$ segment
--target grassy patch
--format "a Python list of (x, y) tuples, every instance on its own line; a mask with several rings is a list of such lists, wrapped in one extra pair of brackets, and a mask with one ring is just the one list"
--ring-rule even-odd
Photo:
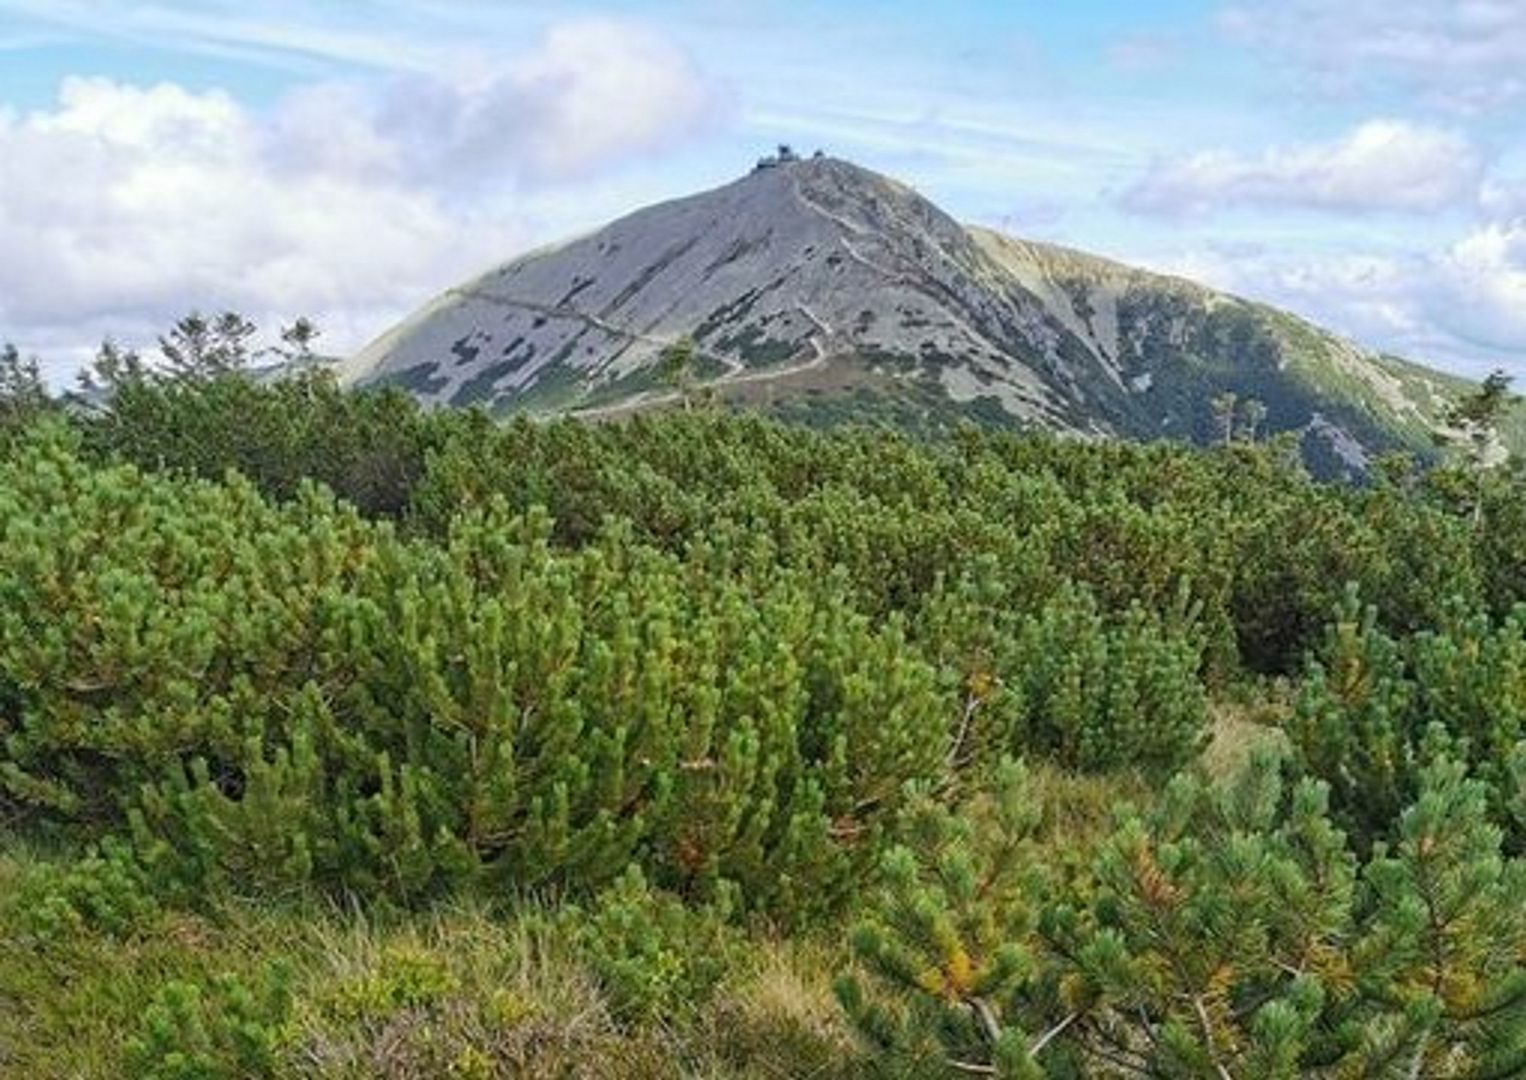
[[(578, 909), (553, 910), (525, 902), (506, 914), (467, 904), (412, 917), (367, 916), (326, 907), (225, 906), (211, 915), (168, 914), (138, 933), (117, 936), (86, 927), (43, 941), (26, 928), (17, 903), (28, 881), (56, 866), (57, 859), (12, 847), (0, 857), (0, 1077), (116, 1078), (135, 1074), (155, 1007), (190, 985), (202, 1012), (221, 1008), (224, 985), (259, 987), (275, 965), (286, 969), (291, 1002), (288, 1015), (270, 1030), (275, 1055), (272, 1075), (348, 1080), (377, 1077), (605, 1077), (616, 1080), (676, 1077), (757, 1078), (788, 1076), (843, 1077), (862, 1075), (863, 1062), (830, 993), (830, 974), (844, 961), (837, 948), (806, 939), (780, 943), (761, 931), (747, 935), (712, 992), (684, 1016), (633, 1015), (588, 953)], [(223, 1064), (210, 1077), (246, 1075)], [(173, 1026), (167, 1040), (193, 1038)]]

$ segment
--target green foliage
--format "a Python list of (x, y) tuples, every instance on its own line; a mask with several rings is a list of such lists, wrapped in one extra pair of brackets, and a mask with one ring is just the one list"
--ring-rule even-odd
[(957, 764), (1015, 753), (1040, 754), (1070, 768), (1096, 772), (1130, 767), (1165, 774), (1185, 764), (1199, 751), (1206, 721), (1206, 693), (1200, 677), (1202, 644), (1188, 590), (1183, 587), (1179, 606), (1164, 618), (1136, 603), (1111, 620), (1103, 616), (1089, 592), (1066, 587), (1034, 612), (1026, 612), (1006, 595), (989, 561), (983, 561), (950, 587), (934, 589), (917, 633), (961, 679), (964, 701), (962, 721), (950, 757)]
[(144, 1014), (141, 1033), (127, 1048), (132, 1075), (149, 1080), (236, 1080), (277, 1076), (277, 1057), (292, 1004), (285, 971), (274, 967), (252, 988), (234, 976), (219, 976), (206, 985), (172, 980), (162, 988)]
[(152, 882), (128, 846), (110, 836), (99, 846), (68, 862), (44, 864), (24, 880), (20, 889), (20, 913), (29, 930), (43, 940), (55, 940), (75, 932), (96, 931), (115, 937), (145, 932), (154, 926), (161, 909)]
[(1376, 611), (1362, 605), (1355, 588), (1350, 589), (1315, 658), (1311, 660), (1288, 731), (1302, 767), (1332, 784), (1336, 806), (1344, 810), (1367, 838), (1387, 826), (1412, 796), (1418, 733), (1413, 727), (1413, 688), (1407, 679), (1398, 644), (1376, 626)]
[(257, 327), (241, 315), (230, 311), (209, 318), (195, 311), (180, 319), (168, 334), (159, 338), (159, 347), (171, 379), (183, 381), (212, 380), (243, 371), (251, 362), (250, 340), (257, 332)]
[(1025, 944), (1033, 922), (1032, 833), (1038, 823), (1025, 769), (1008, 761), (1000, 767), (992, 795), (956, 813), (924, 793), (909, 807), (902, 835), (905, 842), (889, 850), (883, 864), (883, 882), (869, 919), (856, 928), (851, 942), (868, 978), (850, 972), (837, 981), (837, 995), (858, 1029), (877, 1052), (904, 1070), (936, 1068), (943, 1063), (961, 1071), (986, 1071), (1003, 1077), (1038, 1075), (1021, 1024), (1020, 995), (1033, 975), (1033, 959)]
[(1423, 493), (1453, 517), (1467, 515), (1471, 507), (1477, 507), (1473, 541), (1486, 600), (1490, 610), (1497, 616), (1507, 615), (1526, 595), (1526, 546), (1518, 541), (1526, 533), (1526, 471), (1517, 463), (1481, 472), (1472, 477), (1455, 469), (1436, 470), (1425, 477)]
[(1525, 838), (1506, 804), (1513, 785), (1509, 764), (1520, 755), (1526, 731), (1526, 607), (1498, 622), (1453, 604), (1439, 627), (1396, 640), (1378, 627), (1375, 609), (1362, 605), (1353, 586), (1343, 602), (1320, 650), (1311, 658), (1288, 731), (1301, 767), (1331, 784), (1336, 810), (1363, 845), (1378, 837), (1416, 795), (1424, 765), (1444, 751), (1464, 757), (1480, 778), (1491, 783), (1491, 819), (1507, 830), (1508, 844), (1517, 851)]
[(375, 967), (354, 978), (340, 981), (325, 993), (324, 1012), (342, 1021), (384, 1024), (402, 1012), (410, 1010), (426, 1013), (439, 1010), (448, 998), (460, 989), (458, 980), (439, 955), (411, 944), (399, 944), (384, 950)]
[(1478, 389), (1454, 402), (1442, 417), (1452, 430), (1442, 438), (1443, 444), (1457, 447), (1469, 467), (1476, 470), (1486, 467), (1495, 448), (1501, 424), (1509, 412), (1519, 404), (1519, 397), (1510, 392), (1511, 377), (1500, 370), (1495, 370), (1486, 378)]
[[(1213, 457), (1166, 445), (1074, 445), (967, 431), (956, 439), (928, 445), (882, 432), (813, 433), (708, 410), (601, 426), (520, 420), (498, 429), (480, 413), (425, 412), (398, 390), (343, 394), (326, 374), (311, 369), (261, 385), (229, 365), (178, 376), (151, 371), (130, 354), (109, 346), (103, 353), (110, 403), (75, 417), (93, 454), (218, 480), (235, 468), (271, 498), (292, 499), (305, 479), (317, 479), (369, 515), (403, 519), (412, 530), (440, 539), (458, 514), (502, 496), (515, 510), (548, 509), (558, 544), (587, 545), (610, 516), (629, 520), (637, 538), (673, 552), (736, 533), (773, 540), (772, 561), (846, 574), (858, 606), (877, 618), (895, 609), (914, 616), (940, 575), (950, 581), (980, 559), (995, 558), (1003, 590), (1026, 606), (1070, 582), (1093, 592), (1105, 614), (1120, 614), (1136, 601), (1153, 614), (1168, 618), (1185, 585), (1199, 611), (1210, 669), (1228, 677), (1240, 660), (1258, 671), (1289, 672), (1313, 644), (1347, 580), (1358, 580), (1388, 628), (1409, 631), (1428, 625), (1448, 597), (1487, 598), (1498, 613), (1522, 596), (1515, 549), (1470, 519), (1481, 498), (1507, 528), (1521, 487), (1489, 470), (1486, 498), (1471, 478), (1457, 499), (1439, 481), (1418, 491), (1380, 487), (1370, 492), (1314, 485), (1292, 468), (1279, 446), (1241, 443)], [(280, 350), (301, 357), (311, 341)]]
[(54, 404), (42, 379), (40, 365), (36, 358), (22, 356), (15, 346), (8, 344), (0, 344), (0, 455), (4, 454), (22, 430), (46, 413), (52, 411)]
[(962, 817), (937, 808), (911, 829), (924, 840), (887, 855), (886, 885), (853, 942), (873, 981), (849, 974), (839, 982), (839, 996), (869, 1045), (891, 1063), (921, 1062), (929, 1075), (978, 1072), (1000, 1076), (1112, 1075), (1114, 1068), (1147, 1077), (1514, 1076), (1526, 1061), (1526, 862), (1501, 857), (1500, 831), (1483, 820), (1488, 786), (1445, 757), (1421, 771), (1418, 797), (1399, 822), (1396, 848), (1379, 847), (1361, 869), (1327, 814), (1325, 787), (1307, 779), (1285, 792), (1276, 759), (1260, 758), (1227, 788), (1180, 776), (1148, 813), (1126, 810), (1095, 858), (1089, 883), (1059, 884), (1028, 841), (1035, 821), (1007, 776), (993, 834), (981, 835), (978, 806)]
[[(108, 409), (82, 419), (87, 446), (102, 457), (128, 461), (145, 468), (179, 471), (217, 481), (235, 469), (271, 498), (293, 499), (305, 481), (323, 482), (369, 516), (400, 517), (425, 470), (426, 457), (445, 424), (428, 422), (418, 405), (402, 390), (382, 390), (355, 396), (341, 391), (330, 372), (308, 369), (264, 387), (237, 374), (218, 374), (198, 379), (126, 379), (115, 386)], [(463, 417), (466, 427), (482, 422)]]
[(1355, 868), (1341, 836), (1325, 816), (1325, 791), (1307, 781), (1285, 796), (1275, 760), (1262, 757), (1226, 789), (1214, 789), (1186, 777), (1173, 782), (1159, 807), (1147, 815), (1128, 815), (1096, 858), (1098, 889), (1089, 911), (1061, 904), (1047, 916), (1046, 932), (1062, 960), (1065, 999), (1081, 1017), (1075, 1032), (1086, 1056), (1104, 1062), (1110, 1054), (1137, 1056), (1149, 1076), (1296, 1076), (1317, 1022), (1345, 975), (1340, 942), (1350, 918)]
[(757, 582), (705, 575), (692, 563), (635, 544), (617, 527), (579, 553), (552, 550), (544, 516), (511, 517), (501, 508), (461, 516), (444, 546), (407, 544), (309, 488), (282, 508), (263, 503), (246, 484), (211, 485), (150, 478), (127, 468), (91, 470), (60, 439), (45, 437), (1, 472), (0, 665), (18, 689), (19, 713), (7, 726), (0, 782), (14, 805), (98, 832), (131, 831), (140, 858), (167, 891), (190, 897), (233, 886), (280, 893), (309, 886), (413, 902), (468, 884), (597, 886), (639, 856), (659, 880), (692, 895), (711, 895), (724, 879), (742, 883), (749, 903), (785, 916), (831, 907), (851, 891), (906, 780), (938, 775), (944, 747), (924, 736), (948, 715), (934, 670), (916, 656), (895, 623), (878, 627), (846, 606), (839, 592), (792, 573)]
[[(555, 897), (543, 926), (619, 1037), (774, 1009), (726, 1000), (746, 962), (742, 926), (833, 934), (868, 894), (840, 1000), (886, 1074), (1261, 1076), (1511, 1075), (1521, 1056), (1521, 852), (1526, 849), (1526, 574), (1518, 540), (1526, 487), (1510, 470), (1413, 472), (1395, 461), (1366, 489), (1318, 486), (1290, 465), (1286, 446), (1237, 439), (1215, 452), (961, 433), (937, 444), (862, 429), (819, 434), (705, 408), (604, 426), (424, 412), (396, 392), (348, 394), (314, 371), (264, 386), (238, 373), (255, 352), (242, 328), (202, 325), (174, 339), (185, 370), (165, 376), (116, 348), (102, 352), (105, 401), (15, 414), (0, 461), (0, 819), (23, 836), (84, 853), (19, 876), (7, 920), (37, 958), (25, 985), (47, 984), (97, 940), (129, 953), (161, 947), (186, 918), (207, 926), (248, 902), (297, 911), (335, 898), (400, 925), (447, 900)], [(526, 995), (411, 941), (334, 978), (307, 1021), (398, 1047), (398, 1075), (488, 1075), (553, 1060)], [(140, 1075), (244, 1075), (291, 1065), (285, 1014), (263, 984), (211, 981), (195, 969), (160, 994), (134, 1052)], [(1264, 760), (1224, 789), (1188, 775), (1227, 684), (1285, 722), (1290, 778)], [(859, 1053), (785, 1009), (776, 1030), (852, 1075)], [(310, 359), (311, 332), (287, 338), (288, 360)]]
[(619, 1020), (626, 1023), (690, 1014), (707, 1006), (734, 959), (728, 954), (736, 947), (724, 927), (727, 909), (690, 908), (676, 897), (651, 888), (638, 866), (633, 866), (592, 900), (586, 912), (573, 909), (565, 915), (576, 925), (576, 938), (580, 951), (596, 975)]
[(660, 353), (655, 370), (656, 379), (677, 393), (686, 408), (691, 407), (696, 373), (696, 347), (692, 338), (684, 337), (665, 347)]
[(1442, 1077), (1511, 1076), (1526, 1072), (1526, 860), (1501, 858), (1501, 830), (1487, 822), (1488, 784), (1468, 778), (1463, 764), (1440, 757), (1421, 771), (1419, 799), (1403, 814), (1393, 850), (1380, 845), (1364, 872), (1361, 934), (1352, 952), (1360, 988), (1377, 1007), (1377, 1018), (1367, 1019), (1359, 1055), (1371, 1069), (1377, 1064), (1411, 1075)]

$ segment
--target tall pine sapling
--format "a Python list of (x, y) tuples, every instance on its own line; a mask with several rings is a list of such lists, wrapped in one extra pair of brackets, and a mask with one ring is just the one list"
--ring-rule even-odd
[(1500, 440), (1500, 425), (1522, 399), (1510, 391), (1511, 377), (1500, 369), (1489, 374), (1476, 391), (1457, 400), (1443, 414), (1446, 427), (1435, 436), (1438, 445), (1452, 450), (1458, 461), (1461, 482), (1466, 491), (1466, 506), (1475, 531), (1483, 528), (1487, 472), (1504, 458)]
[(1069, 1005), (1082, 1013), (1071, 1034), (1089, 1068), (1105, 1072), (1120, 1065), (1150, 1077), (1288, 1078), (1301, 1075), (1303, 1053), (1333, 986), (1345, 977), (1339, 941), (1349, 918), (1354, 867), (1341, 835), (1326, 818), (1325, 789), (1308, 780), (1286, 793), (1276, 758), (1261, 754), (1227, 787), (1216, 787), (1184, 775), (1173, 782), (1152, 814), (1127, 816), (1097, 855), (1097, 890), (1088, 910), (1057, 904), (1046, 916), (1044, 932), (1061, 966)]
[(47, 406), (51, 399), (41, 374), (40, 362), (34, 357), (24, 357), (13, 344), (0, 344), (0, 423), (19, 422)]
[(168, 334), (159, 338), (159, 346), (169, 377), (183, 381), (205, 381), (246, 371), (252, 359), (251, 340), (258, 329), (254, 323), (235, 312), (228, 311), (211, 318), (194, 311), (178, 321)]
[(1040, 821), (1024, 767), (1009, 761), (999, 768), (991, 796), (956, 812), (923, 791), (908, 808), (900, 844), (887, 852), (882, 865), (883, 883), (871, 915), (853, 931), (851, 944), (864, 972), (843, 975), (836, 984), (837, 996), (865, 1041), (884, 1057), (906, 1066), (946, 1067), (956, 1072), (1014, 1078), (1043, 1075), (1036, 1060), (1069, 1020), (1033, 1038), (1027, 1028), (1022, 992), (1033, 974), (1033, 960), (1025, 944), (1033, 924), (1032, 835)]
[(1402, 814), (1394, 847), (1380, 845), (1363, 872), (1361, 932), (1351, 951), (1359, 987), (1369, 1009), (1363, 1043), (1353, 1055), (1367, 1075), (1421, 1076), (1431, 1078), (1501, 1077), (1526, 1075), (1526, 860), (1501, 856), (1502, 831), (1487, 820), (1488, 785), (1468, 776), (1462, 763), (1439, 755), (1421, 770), (1419, 799)]

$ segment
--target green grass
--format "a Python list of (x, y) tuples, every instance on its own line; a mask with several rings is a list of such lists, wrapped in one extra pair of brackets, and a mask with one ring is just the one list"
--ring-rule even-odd
[(39, 937), (18, 907), (28, 882), (57, 860), (9, 844), (0, 855), (0, 1077), (114, 1078), (131, 1075), (128, 1043), (143, 1031), (145, 1011), (172, 980), (206, 986), (225, 973), (253, 985), (277, 962), (290, 969), (293, 1009), (279, 1029), (277, 1075), (323, 1078), (501, 1077), (718, 1078), (861, 1076), (863, 1063), (831, 996), (829, 980), (844, 959), (835, 946), (809, 941), (777, 941), (759, 929), (714, 996), (681, 1020), (622, 1023), (606, 989), (576, 946), (576, 922), (530, 902), (498, 914), (483, 906), (457, 906), (423, 914), (386, 916), (305, 905), (285, 907), (226, 902), (209, 914), (165, 913), (122, 937), (84, 928)]

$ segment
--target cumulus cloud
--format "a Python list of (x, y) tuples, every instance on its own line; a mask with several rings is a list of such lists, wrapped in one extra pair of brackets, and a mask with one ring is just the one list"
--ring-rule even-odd
[(194, 94), (168, 84), (144, 89), (96, 79), (70, 79), (53, 110), (0, 119), (0, 264), (0, 334), (43, 352), (73, 358), (106, 333), (141, 339), (190, 307), (232, 307), (266, 320), (310, 312), (330, 324), (336, 345), (368, 333), (359, 325), (385, 311), (395, 313), (427, 293), (525, 242), (512, 220), (480, 220), (426, 192), (332, 177), (318, 170), (297, 174), (272, 168), (263, 154), (259, 121), (221, 94)]
[(68, 78), (52, 106), (24, 114), (0, 109), (0, 296), (0, 338), (73, 360), (106, 333), (142, 340), (190, 307), (232, 307), (264, 321), (310, 313), (327, 327), (330, 347), (353, 348), (428, 295), (520, 250), (533, 240), (535, 186), (586, 178), (682, 139), (704, 121), (713, 98), (699, 72), (678, 51), (644, 30), (600, 22), (554, 26), (537, 47), (494, 80), (465, 85), (410, 76), (406, 82), (309, 85), (267, 111), (254, 111), (219, 91), (193, 92), (177, 85), (136, 86), (99, 78)]
[(1122, 195), (1123, 206), (1136, 212), (1181, 215), (1239, 206), (1272, 206), (1354, 211), (1434, 212), (1475, 197), (1485, 167), (1481, 156), (1465, 135), (1454, 131), (1381, 118), (1363, 124), (1336, 141), (1277, 147), (1253, 157), (1228, 151), (1203, 151), (1180, 160), (1162, 161)]
[(1274, 0), (1236, 0), (1221, 11), (1220, 25), (1234, 38), (1286, 58), (1305, 71), (1321, 90), (1338, 92), (1367, 88), (1386, 81), (1422, 92), (1434, 103), (1470, 113), (1508, 106), (1526, 94), (1526, 5), (1516, 0)]
[(1260, 246), (1205, 244), (1150, 259), (1158, 269), (1201, 281), (1232, 293), (1277, 304), (1363, 342), (1422, 357), (1439, 344), (1413, 290), (1422, 273), (1424, 260), (1418, 257), (1353, 253), (1319, 254), (1275, 250)]
[(1201, 281), (1233, 293), (1276, 304), (1368, 345), (1424, 362), (1480, 374), (1499, 366), (1526, 378), (1526, 367), (1519, 359), (1526, 354), (1526, 222), (1481, 225), (1436, 250), (1427, 252), (1335, 253), (1232, 247), (1208, 243), (1143, 256), (1141, 260), (1160, 270)]
[(725, 92), (679, 48), (646, 28), (609, 20), (591, 19), (554, 25), (533, 52), (498, 75), (454, 81), (423, 73), (397, 75), (379, 88), (341, 84), (319, 85), (297, 92), (285, 103), (275, 121), (278, 159), (325, 160), (331, 167), (378, 172), (401, 181), (464, 188), (482, 180), (536, 184), (583, 178), (615, 162), (666, 149), (715, 123), (725, 109)]
[(1526, 217), (1509, 222), (1487, 224), (1455, 243), (1438, 262), (1437, 269), (1444, 287), (1441, 293), (1445, 303), (1436, 305), (1434, 315), (1440, 323), (1481, 348), (1519, 352), (1526, 351)]
[(1507, 220), (1519, 217), (1526, 217), (1526, 180), (1518, 176), (1493, 175), (1487, 178), (1481, 188), (1479, 199), (1480, 208), (1487, 217), (1493, 220)]

